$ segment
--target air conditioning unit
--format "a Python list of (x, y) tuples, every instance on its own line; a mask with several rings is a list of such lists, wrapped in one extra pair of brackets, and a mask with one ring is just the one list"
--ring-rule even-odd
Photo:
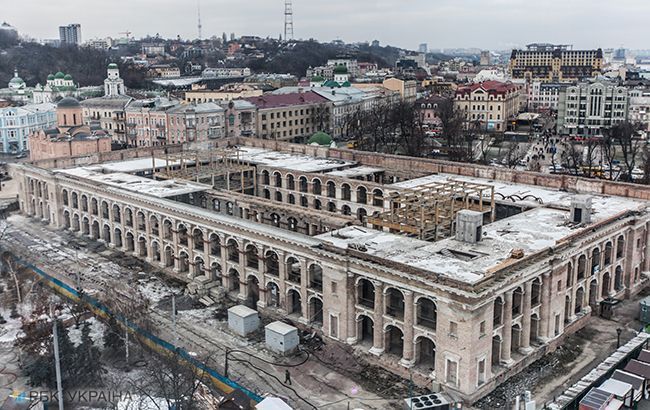
[(429, 394), (408, 398), (404, 400), (404, 410), (450, 410), (452, 404), (449, 398), (439, 392), (434, 394)]

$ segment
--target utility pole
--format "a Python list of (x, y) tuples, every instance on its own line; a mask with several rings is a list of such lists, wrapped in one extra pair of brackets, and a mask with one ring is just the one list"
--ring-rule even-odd
[(175, 294), (176, 293), (172, 292), (172, 314), (173, 330), (175, 339), (177, 340), (179, 339), (177, 330), (176, 321), (176, 301)]
[[(55, 317), (51, 314), (52, 318), (53, 322), (53, 337), (55, 360), (55, 365), (57, 384), (58, 406), (59, 410), (64, 410), (63, 401), (64, 397), (63, 396), (62, 380), (61, 376), (60, 359), (58, 340), (58, 335), (57, 322)], [(51, 313), (52, 313), (52, 307), (50, 306)]]
[(286, 41), (293, 40), (294, 36), (293, 17), (292, 4), (292, 0), (285, 0), (285, 9), (284, 16), (285, 14), (284, 29), (284, 40)]

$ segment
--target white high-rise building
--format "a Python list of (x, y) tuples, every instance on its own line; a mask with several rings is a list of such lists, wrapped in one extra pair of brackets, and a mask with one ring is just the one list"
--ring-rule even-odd
[(125, 88), (123, 78), (121, 80), (118, 66), (114, 63), (109, 63), (107, 70), (107, 77), (104, 81), (104, 85), (105, 97), (112, 97), (124, 95), (127, 93)]
[(81, 24), (70, 24), (68, 26), (59, 26), (59, 34), (60, 42), (63, 46), (65, 44), (72, 45), (77, 45), (81, 44), (82, 40), (81, 35)]

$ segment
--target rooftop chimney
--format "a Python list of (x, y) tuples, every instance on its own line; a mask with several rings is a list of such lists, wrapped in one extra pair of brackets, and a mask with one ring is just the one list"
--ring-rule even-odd
[(471, 243), (476, 243), (481, 241), (482, 235), (483, 213), (469, 210), (460, 210), (456, 216), (456, 240)]

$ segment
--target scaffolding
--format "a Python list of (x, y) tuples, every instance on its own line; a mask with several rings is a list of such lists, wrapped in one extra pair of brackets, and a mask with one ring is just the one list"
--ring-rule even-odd
[(160, 171), (156, 173), (156, 178), (163, 179), (181, 179), (210, 185), (215, 189), (220, 189), (256, 195), (256, 168), (241, 159), (240, 150), (235, 147), (226, 147), (222, 148), (214, 148), (206, 151), (194, 150), (171, 154), (165, 153), (165, 167)]
[(378, 228), (387, 228), (390, 232), (406, 234), (424, 240), (439, 240), (453, 235), (455, 227), (455, 218), (458, 211), (466, 209), (477, 211), (485, 214), (489, 213), (490, 222), (495, 222), (495, 209), (494, 186), (463, 181), (449, 180), (442, 182), (434, 182), (404, 190), (400, 193), (392, 192), (388, 198), (390, 202), (389, 210), (377, 215), (368, 216), (367, 222)]

